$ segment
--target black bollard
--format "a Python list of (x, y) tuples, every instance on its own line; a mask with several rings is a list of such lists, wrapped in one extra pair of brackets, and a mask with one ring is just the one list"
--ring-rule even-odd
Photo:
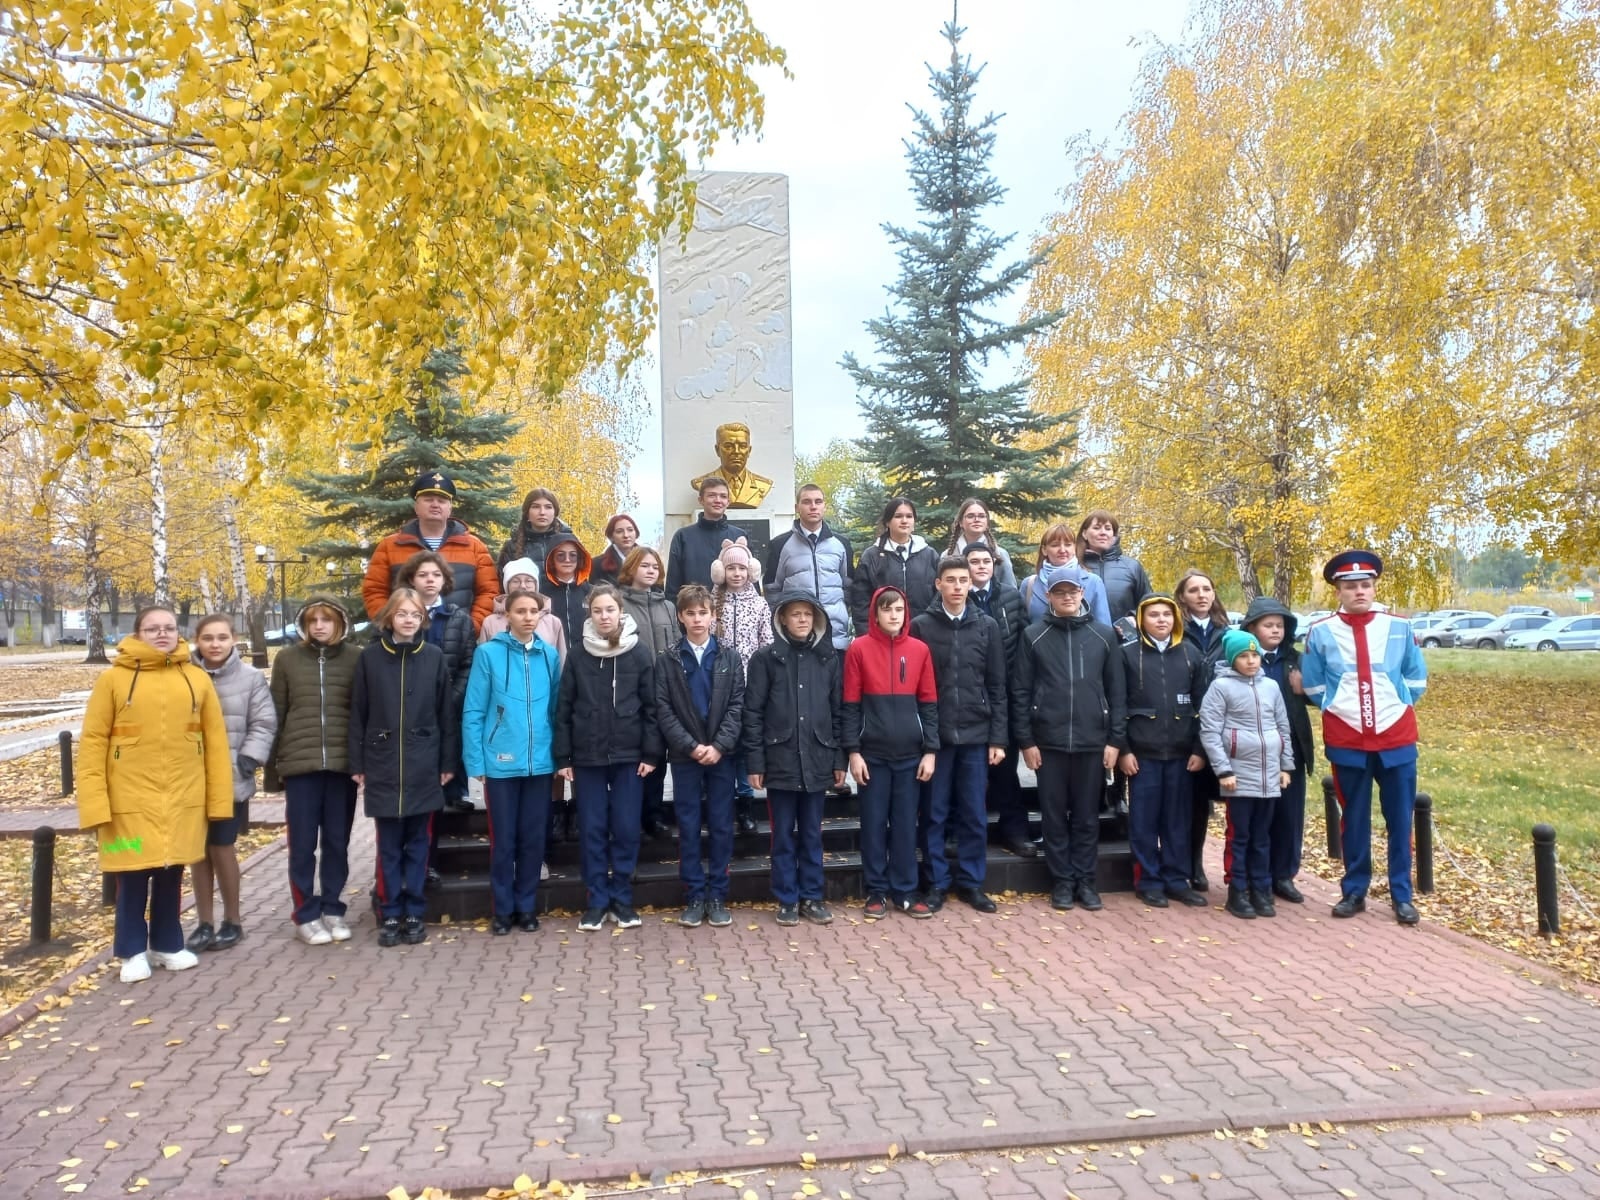
[(52, 933), (52, 899), (56, 832), (51, 826), (40, 826), (32, 835), (33, 845), (30, 941), (35, 945), (50, 942)]
[(1419, 894), (1432, 894), (1434, 890), (1434, 846), (1432, 810), (1433, 806), (1431, 795), (1425, 792), (1418, 792), (1415, 798), (1414, 815), (1414, 838), (1416, 889)]
[(112, 873), (102, 873), (102, 907), (113, 907), (117, 900), (117, 876)]
[(1322, 779), (1322, 786), (1325, 809), (1327, 856), (1335, 860), (1342, 860), (1342, 818), (1333, 778), (1325, 775)]
[(73, 734), (69, 731), (62, 731), (58, 737), (60, 757), (61, 785), (61, 795), (64, 797), (72, 795), (74, 790), (73, 751)]
[(1534, 857), (1538, 928), (1540, 933), (1547, 936), (1560, 934), (1559, 908), (1557, 886), (1557, 867), (1556, 830), (1547, 823), (1533, 826)]

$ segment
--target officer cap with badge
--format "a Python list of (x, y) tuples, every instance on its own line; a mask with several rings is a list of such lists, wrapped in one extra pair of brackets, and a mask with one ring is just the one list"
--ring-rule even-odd
[(1376, 579), (1382, 575), (1383, 565), (1381, 558), (1370, 550), (1348, 550), (1331, 557), (1323, 568), (1323, 576), (1327, 582), (1336, 586), (1346, 580)]
[(456, 488), (452, 479), (435, 468), (418, 475), (412, 490), (413, 498), (427, 494), (441, 495), (453, 501), (456, 497)]

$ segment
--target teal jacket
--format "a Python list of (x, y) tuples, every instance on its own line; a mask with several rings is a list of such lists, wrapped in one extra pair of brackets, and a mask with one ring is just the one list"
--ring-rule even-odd
[(501, 779), (553, 774), (555, 770), (552, 742), (561, 668), (557, 651), (537, 637), (527, 648), (505, 631), (476, 648), (467, 685), (462, 723), (463, 756), (468, 776)]

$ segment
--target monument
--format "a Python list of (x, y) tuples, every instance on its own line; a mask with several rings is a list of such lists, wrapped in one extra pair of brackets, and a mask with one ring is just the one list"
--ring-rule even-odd
[(733, 499), (728, 519), (748, 532), (753, 552), (760, 556), (773, 533), (782, 531), (794, 519), (794, 456), (789, 212), (787, 177), (775, 174), (709, 172), (698, 174), (695, 218), (686, 239), (668, 237), (659, 248), (660, 344), (665, 534), (695, 519), (699, 480), (714, 473), (728, 481)]

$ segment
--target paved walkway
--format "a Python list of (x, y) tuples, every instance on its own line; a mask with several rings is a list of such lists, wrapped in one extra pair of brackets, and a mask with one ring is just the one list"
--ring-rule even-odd
[[(380, 951), (365, 911), (351, 943), (312, 950), (291, 939), (281, 848), (246, 875), (246, 943), (190, 972), (125, 987), (112, 972), (0, 1044), (0, 1169), (13, 1196), (57, 1196), (78, 1183), (95, 1195), (140, 1186), (162, 1196), (380, 1196), (392, 1187), (505, 1185), (518, 1174), (592, 1180), (655, 1171), (880, 1158), (892, 1142), (905, 1154), (1098, 1144), (1322, 1120), (1334, 1123), (1600, 1109), (1600, 1010), (1593, 1000), (1439, 928), (1401, 929), (1381, 910), (1349, 923), (1327, 918), (1331, 889), (1275, 921), (1238, 922), (1217, 909), (1148, 911), (1131, 896), (1110, 896), (1106, 912), (1057, 914), (1035, 899), (983, 918), (956, 904), (933, 921), (865, 923), (852, 908), (830, 927), (776, 928), (770, 910), (739, 909), (731, 930), (684, 930), (654, 915), (636, 932), (580, 934), (571, 919), (548, 919), (540, 932), (496, 939), (475, 928), (434, 927), (427, 945)], [(352, 894), (370, 886), (371, 827), (360, 822)], [(1078, 1195), (1144, 1194), (1131, 1178), (1106, 1191), (1104, 1169)], [(1020, 1165), (1004, 1195), (1044, 1190)], [(1426, 1195), (1420, 1175), (1410, 1191), (1379, 1191), (1364, 1177), (1358, 1195)], [(1373, 1147), (1373, 1171), (1416, 1158)], [(1172, 1192), (1210, 1197), (1269, 1194), (1257, 1189)], [(1476, 1156), (1485, 1179), (1499, 1176), (1498, 1153)], [(975, 1194), (940, 1174), (938, 1194)], [(1590, 1125), (1583, 1162), (1597, 1162)]]

